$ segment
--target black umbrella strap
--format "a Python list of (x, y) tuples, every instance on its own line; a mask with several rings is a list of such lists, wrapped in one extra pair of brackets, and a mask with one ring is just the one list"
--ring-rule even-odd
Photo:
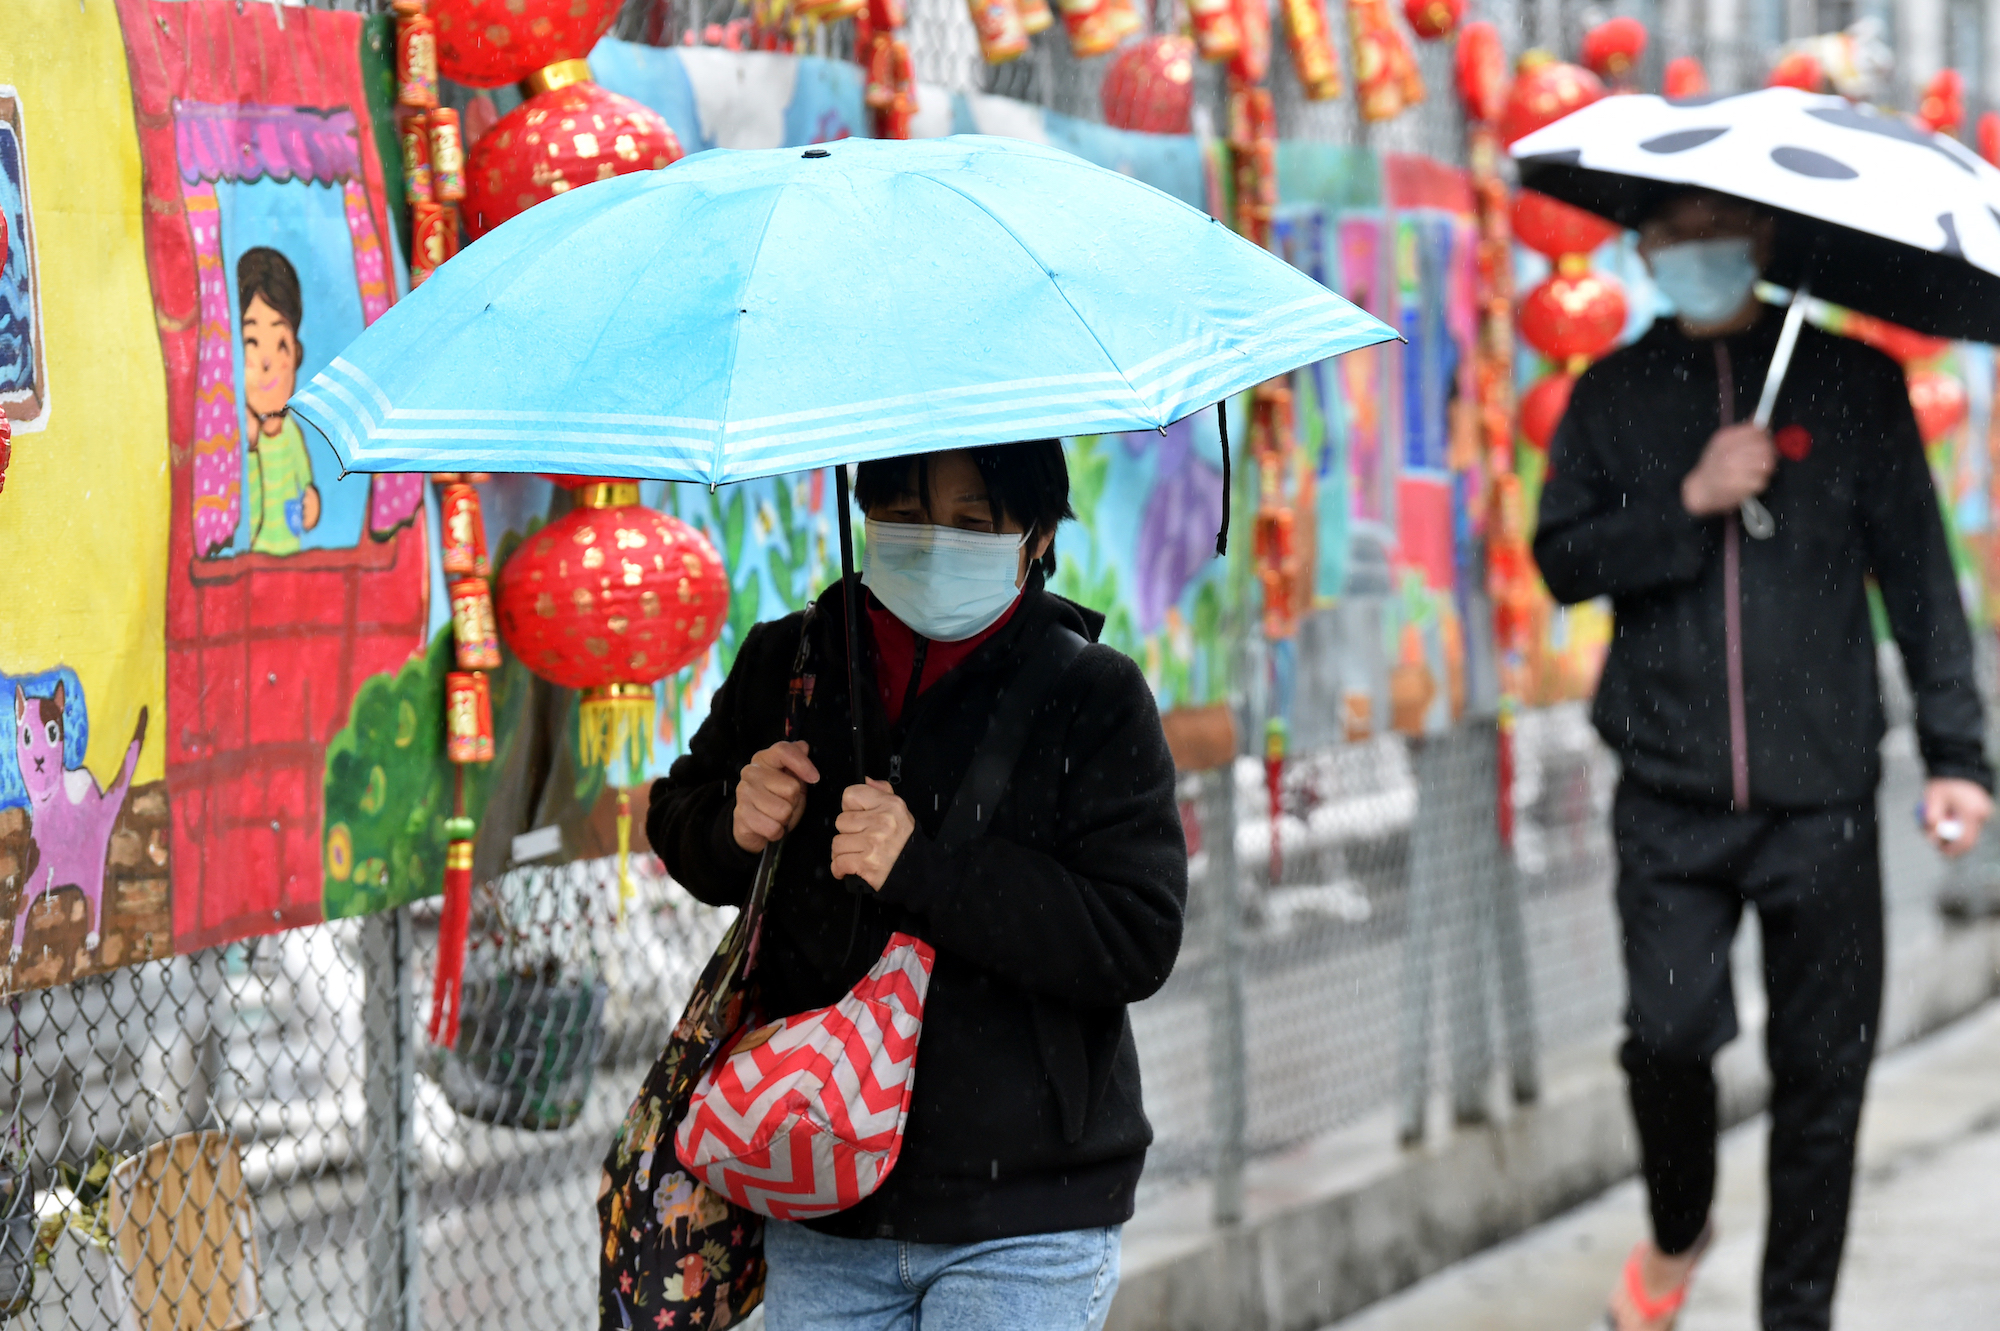
[(1223, 489), (1221, 516), (1215, 551), (1218, 557), (1225, 556), (1232, 508), (1231, 479), (1231, 451), (1227, 421), (1227, 398), (1216, 403), (1221, 448)]

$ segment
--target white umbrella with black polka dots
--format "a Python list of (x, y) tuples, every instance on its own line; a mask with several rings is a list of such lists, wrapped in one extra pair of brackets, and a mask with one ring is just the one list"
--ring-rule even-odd
[(1652, 95), (1609, 96), (1519, 140), (1512, 148), (1525, 185), (1634, 228), (1662, 199), (1682, 189), (1699, 188), (1745, 199), (1772, 209), (1778, 224), (1769, 279), (1785, 286), (1809, 284), (1815, 296), (1936, 336), (2000, 343), (2000, 171), (1952, 139), (1903, 118), (1834, 96), (1775, 88), (1671, 101)]

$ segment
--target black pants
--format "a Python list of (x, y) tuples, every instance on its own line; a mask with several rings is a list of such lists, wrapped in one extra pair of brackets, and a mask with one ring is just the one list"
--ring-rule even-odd
[(1728, 952), (1746, 901), (1759, 911), (1769, 1011), (1765, 1046), (1773, 1080), (1769, 1153), (1770, 1217), (1760, 1294), (1765, 1331), (1825, 1331), (1846, 1230), (1858, 1120), (1877, 1029), (1884, 965), (1883, 914), (1876, 811), (1872, 804), (1799, 811), (1729, 812), (1680, 804), (1626, 782), (1619, 789), (1613, 814), (1620, 869), (1617, 893), (1629, 987), (1624, 1063), (1639, 1137), (1656, 1243), (1671, 1255), (1691, 1248), (1706, 1222), (1715, 1185), (1717, 1112), (1712, 1056), (1738, 1033)]

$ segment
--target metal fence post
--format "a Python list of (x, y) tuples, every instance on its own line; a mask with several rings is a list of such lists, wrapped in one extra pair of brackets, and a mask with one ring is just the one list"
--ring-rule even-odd
[(1439, 797), (1428, 831), (1444, 848), (1439, 899), (1448, 1009), (1448, 1046), (1453, 1116), (1459, 1125), (1483, 1124), (1491, 1117), (1488, 1095), (1494, 1069), (1489, 948), (1495, 933), (1492, 875), (1498, 860), (1496, 733), (1490, 726), (1468, 723), (1438, 741), (1440, 761), (1434, 770)]
[(1408, 1146), (1423, 1140), (1429, 1094), (1431, 993), (1441, 889), (1439, 861), (1445, 838), (1428, 829), (1440, 802), (1436, 770), (1439, 765), (1436, 744), (1420, 737), (1409, 741), (1418, 799), (1411, 838), (1401, 1001), (1397, 1095), (1399, 1141)]
[(1213, 1203), (1214, 1222), (1220, 1226), (1236, 1225), (1243, 1217), (1243, 1175), (1247, 1133), (1248, 1101), (1241, 887), (1236, 852), (1236, 793), (1233, 763), (1209, 773), (1205, 783), (1211, 787), (1203, 836), (1208, 850), (1209, 884), (1215, 919), (1216, 987), (1211, 1010), (1211, 1058), (1217, 1150)]
[(366, 1258), (368, 1273), (365, 1331), (418, 1331), (419, 1225), (414, 1187), (414, 1089), (415, 1067), (413, 1000), (410, 970), (411, 928), (405, 908), (369, 916), (360, 929), (364, 985)]

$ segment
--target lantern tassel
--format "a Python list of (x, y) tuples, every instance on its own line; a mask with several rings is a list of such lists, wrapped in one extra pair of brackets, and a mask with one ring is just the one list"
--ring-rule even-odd
[(622, 753), (634, 771), (642, 770), (651, 760), (655, 702), (651, 686), (615, 684), (585, 691), (579, 714), (579, 753), (585, 766), (603, 766)]
[(444, 872), (444, 903), (440, 921), (438, 952), (428, 1033), (432, 1044), (444, 1048), (454, 1048), (459, 1034), (464, 969), (468, 932), (474, 843), (468, 838), (449, 841)]
[(629, 788), (621, 788), (619, 795), (619, 811), (616, 823), (618, 881), (619, 889), (619, 923), (623, 923), (635, 896), (635, 891), (629, 868), (632, 819)]

